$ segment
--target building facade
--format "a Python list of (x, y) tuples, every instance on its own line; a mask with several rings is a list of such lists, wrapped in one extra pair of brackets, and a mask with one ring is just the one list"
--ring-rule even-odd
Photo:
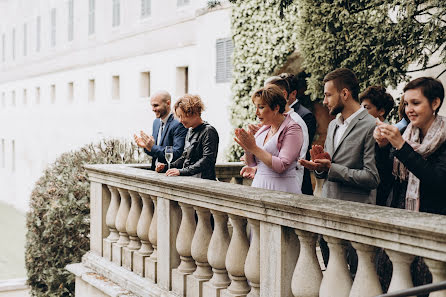
[(168, 0), (162, 1), (140, 0), (131, 1), (117, 0), (40, 0), (36, 1), (20, 0), (0, 0), (0, 200), (26, 211), (32, 188), (46, 166), (64, 152), (76, 149), (85, 144), (109, 137), (124, 137), (129, 140), (135, 132), (143, 130), (150, 134), (154, 117), (149, 104), (149, 95), (158, 90), (167, 90), (172, 94), (173, 102), (184, 93), (199, 94), (207, 107), (202, 117), (216, 127), (220, 135), (219, 161), (224, 160), (224, 152), (230, 140), (229, 106), (231, 99), (230, 87), (232, 42), (230, 36), (230, 5), (225, 2), (219, 8), (208, 10), (206, 0)]

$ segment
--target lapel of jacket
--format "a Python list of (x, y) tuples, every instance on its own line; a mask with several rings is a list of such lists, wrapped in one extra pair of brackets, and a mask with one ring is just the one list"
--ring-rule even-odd
[[(368, 110), (364, 110), (354, 118), (351, 122), (342, 136), (340, 140), (338, 145), (334, 150), (333, 156), (335, 155), (342, 143), (346, 137), (348, 135), (358, 122), (360, 120), (367, 114), (368, 114)], [(333, 138), (333, 144), (334, 142), (334, 136)]]
[(327, 151), (330, 155), (332, 157), (334, 153), (334, 136), (338, 127), (336, 122), (335, 122), (330, 132), (329, 130), (327, 134), (326, 149), (326, 153)]
[(157, 142), (158, 136), (160, 125), (161, 122), (159, 118), (156, 118), (154, 122), (153, 129), (152, 133), (155, 140), (155, 142), (158, 146), (159, 144)]
[(161, 140), (160, 143), (162, 144), (164, 140), (166, 134), (168, 130), (169, 126), (171, 123), (173, 119), (173, 114), (170, 114), (170, 115), (166, 123), (161, 136)]

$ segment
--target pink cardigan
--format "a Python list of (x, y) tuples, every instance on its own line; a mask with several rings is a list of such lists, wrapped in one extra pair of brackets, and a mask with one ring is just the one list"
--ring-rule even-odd
[[(277, 147), (279, 151), (279, 156), (272, 156), (272, 169), (279, 174), (285, 172), (291, 164), (293, 162), (299, 158), (300, 154), (301, 147), (303, 143), (303, 132), (300, 126), (296, 122), (291, 119), (290, 115), (287, 115), (285, 119), (279, 128), (278, 132), (276, 132), (280, 134), (278, 136)], [(252, 153), (247, 152), (245, 153), (246, 161), (248, 166), (253, 167), (257, 165), (257, 163)], [(270, 129), (270, 126), (263, 125), (255, 135), (256, 139), (263, 131)]]

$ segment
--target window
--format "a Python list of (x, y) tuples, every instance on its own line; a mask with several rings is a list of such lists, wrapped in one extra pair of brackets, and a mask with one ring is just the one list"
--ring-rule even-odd
[(190, 3), (190, 0), (177, 0), (177, 6), (182, 6), (186, 5)]
[(74, 97), (74, 84), (73, 82), (69, 82), (68, 84), (68, 88), (67, 92), (68, 97), (68, 101), (71, 103), (73, 101)]
[(40, 87), (36, 87), (35, 94), (35, 102), (36, 104), (40, 104)]
[(95, 33), (95, 0), (89, 0), (89, 20), (88, 31), (89, 35), (91, 35)]
[(2, 61), (5, 62), (6, 58), (6, 39), (5, 34), (2, 34)]
[(23, 26), (23, 56), (27, 56), (27, 25), (26, 22)]
[(15, 150), (16, 150), (15, 145), (15, 140), (12, 140), (12, 144), (11, 155), (12, 153), (11, 160), (11, 168), (12, 172), (15, 172), (16, 166), (15, 162), (16, 157)]
[(231, 38), (227, 38), (223, 39), (218, 39), (216, 43), (216, 82), (218, 83), (229, 82), (232, 77), (232, 63), (231, 58), (233, 50), (233, 43)]
[(16, 106), (16, 92), (14, 91), (12, 91), (11, 96), (11, 104), (12, 106)]
[(52, 104), (54, 104), (56, 100), (56, 87), (54, 84), (50, 86), (50, 99)]
[(40, 51), (41, 33), (41, 18), (39, 15), (36, 20), (36, 52), (38, 52)]
[(1, 158), (1, 162), (2, 168), (5, 168), (5, 152), (6, 154), (5, 149), (5, 139), (2, 139), (1, 142), (1, 151), (2, 153)]
[(145, 18), (150, 16), (151, 12), (151, 0), (141, 0), (141, 18)]
[(120, 25), (120, 0), (112, 0), (113, 2), (113, 8), (112, 25), (114, 27), (116, 27)]
[(120, 77), (118, 76), (113, 76), (112, 79), (112, 99), (117, 100), (119, 100), (120, 96)]
[(14, 61), (15, 57), (15, 46), (16, 36), (16, 32), (15, 28), (13, 29), (12, 30), (12, 58)]
[(55, 47), (56, 45), (56, 9), (54, 8), (52, 9), (51, 10), (51, 26), (50, 30), (51, 34), (51, 47)]
[(88, 85), (88, 99), (91, 103), (92, 102), (95, 100), (95, 81), (94, 79), (90, 79)]
[(142, 72), (140, 76), (140, 97), (150, 97), (150, 72)]
[(23, 98), (22, 96), (23, 105), (25, 105), (26, 107), (27, 103), (27, 89), (23, 89)]
[(188, 67), (177, 67), (176, 74), (176, 94), (177, 96), (181, 96), (187, 93), (188, 93)]
[(5, 92), (2, 92), (2, 102), (1, 103), (3, 108), (7, 107), (6, 106), (6, 96)]
[(73, 40), (74, 30), (74, 0), (69, 0), (67, 4), (68, 4), (68, 41), (72, 41)]

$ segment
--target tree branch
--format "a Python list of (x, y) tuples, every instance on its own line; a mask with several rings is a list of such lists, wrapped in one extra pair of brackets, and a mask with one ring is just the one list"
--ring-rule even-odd
[(442, 63), (439, 63), (429, 66), (424, 67), (419, 69), (407, 71), (407, 73), (411, 73), (425, 70), (431, 69), (436, 67), (442, 65)]

